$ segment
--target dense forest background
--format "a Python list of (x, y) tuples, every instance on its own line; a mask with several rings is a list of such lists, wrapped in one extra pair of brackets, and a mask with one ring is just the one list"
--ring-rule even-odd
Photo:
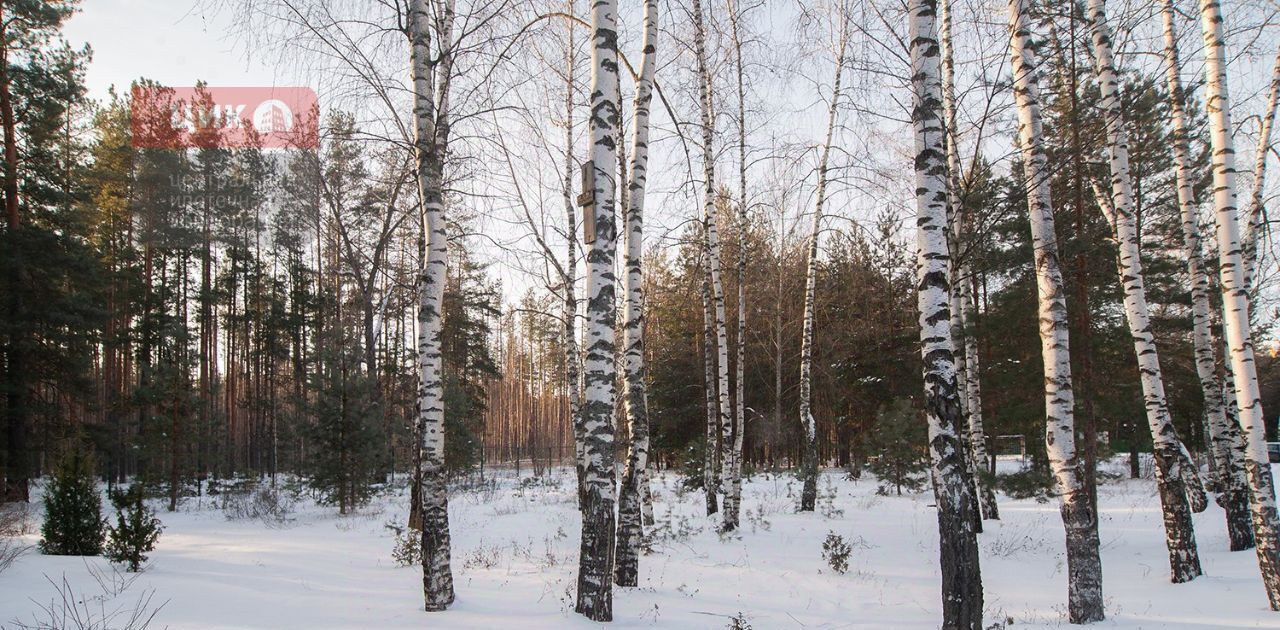
[[(83, 80), (91, 51), (70, 47), (59, 34), (75, 3), (40, 3), (5, 38), (6, 125), (16, 141), (4, 182), (8, 213), (0, 255), (3, 453), (9, 499), (71, 451), (92, 452), (99, 474), (112, 483), (136, 476), (176, 501), (225, 480), (298, 475), (344, 511), (358, 505), (373, 484), (410, 473), (414, 460), (416, 297), (422, 226), (409, 151), (354, 113), (335, 108), (319, 114), (319, 149), (225, 148), (213, 128), (188, 150), (135, 149), (131, 92), (123, 89), (104, 100), (88, 98)], [(450, 251), (443, 322), (449, 469), (461, 475), (490, 466), (568, 464), (574, 451), (557, 283), (514, 279), (485, 217), (492, 204), (458, 187), (448, 197)], [(857, 221), (837, 214), (824, 226), (818, 264), (813, 403), (824, 463), (854, 468), (885, 452), (923, 463), (925, 424), (908, 410), (920, 404), (913, 256), (904, 204), (885, 203)], [(1079, 421), (1111, 452), (1145, 452), (1150, 442), (1115, 270), (1116, 248), (1093, 196), (1077, 190), (1081, 178), (1105, 178), (1105, 165), (1073, 151), (1071, 128), (1086, 146), (1103, 145), (1096, 86), (1073, 100), (1075, 83), (1091, 85), (1089, 65), (1067, 61), (1081, 45), (1056, 30), (1046, 42), (1046, 130), (1063, 261), (1071, 304)], [(777, 159), (759, 170), (749, 222), (739, 224), (728, 188), (717, 203), (726, 260), (746, 249), (745, 462), (748, 469), (794, 467), (802, 445), (796, 411), (807, 238), (796, 216), (802, 170)], [(998, 452), (1010, 452), (1022, 437), (1033, 461), (1043, 465), (1043, 398), (1027, 220), (1018, 174), (976, 159), (962, 199), (976, 235), (961, 249), (973, 272), (985, 422)], [(1183, 440), (1195, 450), (1204, 450), (1200, 392), (1192, 360), (1188, 287), (1181, 251), (1164, 88), (1155, 76), (1135, 71), (1124, 76), (1137, 210), (1147, 264), (1146, 279), (1173, 417)], [(645, 257), (648, 393), (655, 463), (699, 475), (705, 433), (703, 250), (700, 224), (691, 223), (652, 240)], [(1274, 269), (1263, 269), (1258, 335), (1265, 410), (1280, 405), (1268, 293)], [(1193, 110), (1199, 197), (1207, 193), (1208, 142), (1198, 105)], [(736, 310), (737, 277), (724, 276), (729, 310)], [(449, 175), (458, 182), (474, 175), (461, 166)], [(570, 103), (585, 88), (570, 77)]]

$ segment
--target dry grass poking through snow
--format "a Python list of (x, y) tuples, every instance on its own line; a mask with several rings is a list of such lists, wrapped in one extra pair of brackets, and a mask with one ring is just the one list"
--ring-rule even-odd
[[(343, 517), (302, 497), (253, 497), (227, 512), (212, 502), (188, 502), (177, 514), (159, 513), (167, 528), (149, 568), (127, 589), (124, 602), (151, 592), (154, 602), (167, 602), (155, 617), (153, 627), (192, 628), (466, 628), (595, 628), (572, 613), (580, 525), (572, 470), (561, 470), (539, 479), (499, 470), (457, 485), (451, 499), (454, 571), (459, 600), (450, 611), (429, 615), (421, 610), (421, 570), (394, 561), (395, 531), (386, 525), (406, 522), (404, 487), (389, 489), (356, 515)], [(701, 494), (682, 490), (675, 475), (654, 475), (655, 518), (641, 561), (640, 586), (616, 591), (615, 628), (654, 628), (936, 628), (939, 621), (936, 516), (931, 495), (877, 496), (874, 478), (852, 481), (839, 471), (828, 471), (821, 482), (818, 512), (796, 513), (800, 486), (790, 474), (758, 474), (745, 483), (742, 528), (729, 536), (718, 534), (718, 518), (705, 516)], [(1110, 628), (1190, 628), (1280, 626), (1280, 616), (1267, 610), (1252, 552), (1229, 553), (1221, 510), (1215, 506), (1194, 518), (1206, 576), (1184, 586), (1169, 584), (1158, 502), (1150, 479), (1112, 481), (1100, 490), (1104, 572)], [(1001, 497), (1002, 522), (987, 522), (981, 541), (988, 623), (996, 627), (1039, 628), (1063, 626), (1066, 585), (1062, 527), (1056, 504)], [(94, 593), (95, 577), (111, 570), (102, 559), (58, 558), (25, 552), (0, 577), (0, 624), (39, 617), (42, 604), (57, 600), (61, 592)], [(847, 545), (845, 573), (834, 571), (822, 551), (830, 535)], [(8, 538), (21, 547), (36, 543), (38, 527)]]

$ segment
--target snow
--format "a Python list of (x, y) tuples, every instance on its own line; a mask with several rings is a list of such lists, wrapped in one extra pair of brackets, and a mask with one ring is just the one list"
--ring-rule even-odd
[[(579, 525), (571, 470), (552, 474), (550, 482), (520, 482), (507, 470), (483, 487), (454, 491), (450, 506), (457, 602), (447, 613), (422, 612), (420, 568), (396, 566), (390, 555), (394, 540), (386, 522), (404, 523), (405, 491), (387, 492), (355, 516), (337, 516), (336, 510), (302, 501), (283, 526), (254, 519), (228, 520), (209, 498), (188, 500), (177, 514), (159, 512), (166, 528), (148, 568), (122, 594), (105, 596), (98, 580), (115, 576), (102, 558), (52, 557), (30, 550), (0, 576), (0, 624), (32, 623), (58, 594), (53, 584), (66, 579), (78, 596), (108, 609), (131, 609), (138, 599), (151, 593), (153, 606), (164, 603), (151, 626), (190, 629), (259, 628), (569, 628), (595, 625), (572, 613)], [(656, 528), (653, 554), (641, 556), (640, 587), (615, 590), (615, 627), (723, 628), (739, 613), (753, 628), (936, 628), (941, 622), (936, 522), (930, 494), (878, 497), (874, 478), (851, 481), (833, 469), (822, 474), (817, 513), (796, 514), (800, 484), (793, 476), (757, 474), (744, 483), (742, 532), (725, 538), (716, 533), (717, 519), (704, 516), (701, 493), (680, 491), (676, 475), (654, 474)], [(1280, 628), (1280, 614), (1268, 611), (1253, 551), (1229, 553), (1222, 510), (1214, 505), (1194, 519), (1205, 576), (1185, 585), (1171, 585), (1154, 482), (1143, 479), (1111, 481), (1100, 487), (1102, 555), (1108, 620), (1099, 625), (1114, 628)], [(1033, 628), (1064, 627), (1066, 590), (1064, 537), (1057, 504), (1000, 497), (1002, 522), (987, 521), (980, 541), (988, 625)], [(822, 558), (822, 542), (833, 531), (854, 548), (847, 574), (835, 574)]]

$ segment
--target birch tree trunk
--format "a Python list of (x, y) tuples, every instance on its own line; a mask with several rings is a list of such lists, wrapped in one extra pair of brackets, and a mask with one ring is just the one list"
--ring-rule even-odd
[(642, 484), (646, 483), (644, 472), (648, 466), (649, 426), (645, 385), (643, 292), (642, 273), (643, 241), (643, 217), (647, 177), (649, 119), (656, 65), (657, 27), (657, 0), (646, 0), (644, 11), (643, 57), (635, 97), (628, 202), (625, 215), (625, 277), (626, 305), (623, 329), (624, 375), (624, 410), (629, 429), (629, 448), (619, 495), (618, 530), (615, 558), (615, 580), (618, 586), (636, 586), (638, 582), (638, 558), (642, 532)]
[(741, 18), (740, 7), (736, 0), (729, 1), (731, 42), (733, 47), (735, 63), (738, 113), (738, 163), (739, 169), (738, 220), (737, 301), (737, 316), (733, 387), (734, 391), (733, 402), (734, 406), (730, 466), (726, 480), (722, 531), (733, 531), (739, 526), (742, 488), (741, 474), (743, 441), (746, 424), (744, 394), (746, 330), (746, 301), (747, 209), (745, 102), (744, 68), (739, 27)]
[(703, 345), (706, 422), (705, 442), (703, 468), (703, 478), (707, 516), (714, 514), (719, 511), (717, 489), (720, 483), (717, 464), (719, 459), (719, 411), (717, 394), (714, 340), (714, 319), (710, 272), (706, 266), (706, 254), (704, 246), (703, 257), (704, 270), (701, 295), (703, 306), (704, 325), (703, 330)]
[[(575, 24), (569, 23), (566, 56), (565, 138), (564, 168), (562, 185), (566, 222), (567, 257), (563, 275), (562, 331), (565, 357), (565, 376), (569, 412), (575, 438), (575, 467), (580, 491), (583, 487), (582, 480), (585, 464), (583, 456), (584, 435), (581, 412), (581, 358), (577, 334), (577, 313), (576, 276), (578, 264), (577, 241), (577, 213), (573, 194), (575, 173), (578, 169), (574, 154), (573, 114), (574, 110), (574, 79), (576, 66), (574, 36)], [(571, 16), (574, 11), (574, 0), (569, 0), (568, 9)]]
[(823, 208), (825, 203), (830, 151), (833, 138), (842, 86), (842, 77), (849, 37), (848, 15), (841, 9), (839, 17), (841, 22), (837, 45), (832, 93), (829, 105), (826, 132), (819, 160), (815, 205), (810, 239), (808, 244), (800, 371), (799, 407), (801, 425), (804, 432), (804, 449), (801, 469), (802, 487), (800, 511), (813, 511), (816, 505), (818, 462), (816, 423), (811, 411), (812, 377), (812, 357), (813, 353), (817, 258)]
[(1194, 354), (1196, 370), (1201, 386), (1210, 447), (1217, 470), (1218, 504), (1224, 508), (1231, 551), (1253, 548), (1253, 535), (1248, 506), (1248, 490), (1243, 466), (1244, 442), (1237, 423), (1227, 417), (1222, 384), (1218, 377), (1215, 340), (1212, 330), (1209, 278), (1202, 258), (1197, 205), (1193, 187), (1196, 176), (1191, 172), (1189, 141), (1185, 108), (1185, 95), (1180, 76), (1181, 67), (1177, 47), (1173, 0), (1162, 0), (1167, 81), (1173, 130), (1173, 151), (1184, 246), (1191, 286)]
[(1259, 253), (1259, 239), (1265, 216), (1264, 193), (1267, 156), (1271, 147), (1271, 139), (1280, 93), (1280, 50), (1274, 62), (1266, 108), (1262, 114), (1259, 138), (1255, 153), (1252, 193), (1250, 199), (1247, 228), (1244, 239), (1244, 250), (1247, 257), (1247, 285), (1251, 293), (1255, 289), (1256, 275)]
[[(642, 478), (640, 483), (641, 495), (641, 508), (643, 527), (652, 527), (655, 523), (655, 519), (653, 509), (651, 483), (650, 477), (652, 465), (650, 464), (641, 470)], [(645, 403), (647, 410), (647, 396)]]
[(590, 138), (590, 168), (593, 175), (592, 201), (583, 211), (594, 213), (595, 233), (587, 252), (586, 358), (584, 364), (584, 394), (582, 404), (584, 470), (580, 505), (582, 524), (576, 611), (594, 621), (612, 621), (612, 591), (615, 526), (615, 451), (613, 417), (616, 394), (616, 291), (615, 260), (617, 233), (615, 216), (617, 163), (616, 131), (620, 122), (616, 0), (597, 0), (591, 4), (592, 54)]
[(1201, 0), (1200, 4), (1206, 63), (1206, 105), (1211, 132), (1213, 163), (1213, 186), (1223, 305), (1224, 332), (1229, 346), (1233, 385), (1239, 409), (1239, 420), (1246, 439), (1246, 458), (1244, 462), (1249, 486), (1256, 547), (1260, 570), (1271, 608), (1280, 611), (1280, 542), (1276, 539), (1280, 528), (1273, 482), (1266, 450), (1262, 408), (1250, 332), (1249, 301), (1246, 263), (1243, 259), (1235, 186), (1236, 173), (1226, 74), (1225, 38), (1220, 0)]
[(1101, 107), (1106, 128), (1111, 179), (1111, 202), (1113, 226), (1118, 242), (1118, 270), (1124, 294), (1123, 305), (1138, 364), (1148, 424), (1152, 436), (1157, 482), (1161, 503), (1173, 583), (1190, 581), (1202, 573), (1194, 537), (1194, 531), (1187, 493), (1196, 490), (1184, 484), (1184, 477), (1198, 485), (1200, 479), (1190, 470), (1183, 470), (1180, 441), (1176, 434), (1168, 409), (1158, 352), (1151, 329), (1134, 207), (1127, 132), (1121, 110), (1119, 81), (1114, 63), (1110, 33), (1103, 0), (1089, 0), (1088, 7), (1096, 71), (1101, 93)]
[(719, 425), (720, 429), (720, 476), (716, 487), (722, 494), (726, 494), (723, 484), (727, 473), (732, 469), (733, 421), (730, 401), (728, 345), (725, 300), (721, 267), (721, 256), (716, 211), (715, 169), (713, 147), (715, 123), (712, 107), (712, 86), (706, 51), (706, 31), (701, 0), (693, 0), (695, 35), (695, 51), (699, 78), (704, 186), (703, 196), (705, 244), (707, 251), (713, 306), (716, 356)]
[(960, 338), (963, 344), (957, 343), (955, 357), (962, 412), (962, 417), (967, 417), (968, 471), (982, 518), (998, 520), (999, 516), (991, 477), (986, 473), (989, 464), (982, 416), (979, 362), (976, 337), (972, 333), (973, 312), (970, 279), (971, 271), (960, 248), (965, 236), (965, 208), (959, 193), (963, 177), (959, 156), (951, 24), (950, 0), (940, 0), (938, 5), (941, 24), (941, 39), (942, 105), (946, 150), (949, 250), (951, 258), (951, 315), (953, 339)]
[(1047, 157), (1043, 143), (1036, 58), (1030, 44), (1029, 0), (1010, 0), (1008, 7), (1014, 94), (1018, 118), (1018, 143), (1023, 162), (1038, 291), (1038, 316), (1045, 380), (1046, 424), (1046, 449), (1062, 500), (1061, 512), (1065, 528), (1068, 571), (1068, 620), (1080, 624), (1103, 620), (1102, 577), (1096, 507), (1092, 502), (1084, 482), (1084, 474), (1076, 452), (1067, 309), (1055, 233)]
[(947, 236), (948, 172), (945, 156), (939, 45), (936, 27), (937, 0), (911, 0), (908, 8), (910, 53), (912, 69), (917, 218), (917, 293), (925, 394), (925, 406), (932, 465), (932, 477), (939, 524), (944, 629), (982, 630), (983, 597), (976, 532), (976, 504), (966, 472), (966, 452), (960, 436), (963, 426), (950, 320), (949, 249)]
[[(413, 106), (417, 181), (423, 210), (426, 252), (420, 276), (417, 350), (418, 382), (417, 401), (422, 513), (422, 553), (425, 608), (429, 611), (443, 611), (454, 601), (444, 452), (444, 391), (441, 343), (443, 293), (447, 274), (447, 230), (443, 192), (443, 168), (449, 132), (447, 91), (452, 62), (451, 49), (453, 5), (450, 0), (432, 10), (426, 0), (411, 0), (408, 19), (414, 92)], [(430, 41), (433, 32), (438, 38), (438, 54), (433, 56)]]

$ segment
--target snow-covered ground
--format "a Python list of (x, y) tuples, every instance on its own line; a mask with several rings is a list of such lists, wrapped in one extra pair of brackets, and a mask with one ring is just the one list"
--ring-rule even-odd
[[(148, 595), (158, 610), (152, 628), (569, 628), (595, 625), (572, 613), (579, 526), (571, 472), (560, 472), (547, 481), (520, 481), (511, 473), (499, 473), (493, 486), (456, 492), (450, 505), (457, 603), (445, 613), (422, 612), (420, 568), (396, 566), (391, 555), (394, 534), (384, 524), (404, 521), (404, 493), (383, 495), (358, 515), (339, 517), (332, 508), (300, 504), (284, 525), (256, 519), (229, 520), (209, 499), (188, 501), (177, 514), (160, 513), (166, 529), (146, 571), (121, 592), (111, 568), (102, 558), (52, 557), (29, 551), (0, 576), (0, 625), (34, 624), (65, 584), (94, 610), (127, 612)], [(936, 628), (940, 620), (936, 519), (929, 494), (878, 497), (873, 478), (851, 481), (831, 470), (820, 481), (819, 512), (796, 514), (799, 485), (791, 475), (757, 475), (745, 485), (742, 532), (723, 538), (703, 512), (701, 494), (680, 492), (676, 475), (658, 475), (654, 481), (656, 525), (653, 553), (641, 558), (640, 587), (615, 590), (615, 627), (723, 628), (738, 614), (753, 628)], [(1108, 620), (1100, 626), (1124, 628), (1280, 628), (1280, 614), (1268, 611), (1253, 551), (1229, 553), (1221, 509), (1214, 505), (1194, 519), (1205, 575), (1189, 584), (1170, 585), (1157, 496), (1151, 479), (1110, 482), (1100, 488), (1102, 554)], [(1001, 522), (987, 522), (981, 541), (987, 623), (1000, 628), (1036, 628), (1065, 626), (1066, 577), (1062, 527), (1056, 504), (1001, 497)], [(830, 532), (842, 536), (853, 548), (847, 574), (834, 574), (822, 557), (822, 543)], [(34, 546), (39, 533), (25, 537)]]

